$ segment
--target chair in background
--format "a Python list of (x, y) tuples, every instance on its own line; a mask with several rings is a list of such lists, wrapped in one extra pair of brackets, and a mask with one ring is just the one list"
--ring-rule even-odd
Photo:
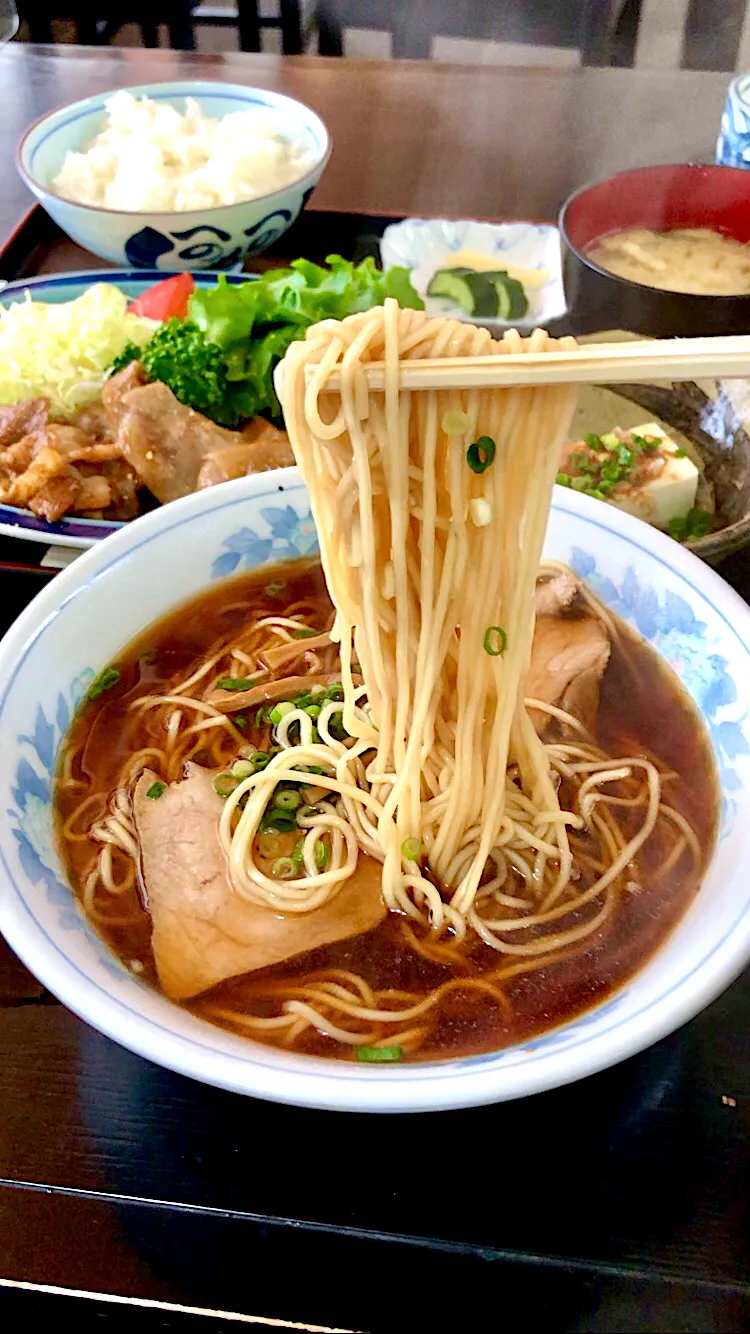
[(239, 34), (239, 46), (241, 51), (260, 52), (262, 29), (280, 29), (282, 52), (290, 55), (302, 53), (305, 48), (306, 26), (303, 21), (300, 0), (278, 0), (279, 12), (277, 17), (261, 16), (258, 0), (236, 0), (236, 13), (208, 4), (199, 4), (193, 16), (193, 22), (198, 25), (221, 27), (237, 27)]
[(151, 4), (140, 0), (115, 0), (114, 4), (101, 0), (44, 0), (16, 0), (20, 19), (26, 24), (31, 42), (50, 43), (54, 41), (52, 22), (63, 20), (73, 25), (76, 42), (83, 45), (108, 45), (125, 24), (134, 24), (139, 28), (143, 45), (149, 48), (159, 47), (158, 29), (163, 23), (168, 29), (170, 46), (176, 49), (193, 50), (195, 41), (191, 14), (199, 0), (152, 0)]
[[(385, 44), (394, 58), (431, 58), (495, 64), (515, 63), (570, 65), (613, 63), (613, 46), (626, 0), (534, 0), (503, 0), (502, 5), (489, 5), (483, 0), (354, 0), (319, 0), (317, 12), (320, 52), (327, 55), (347, 55), (355, 33), (358, 54), (367, 54), (367, 29), (379, 44), (372, 56), (382, 56)], [(616, 63), (632, 63), (632, 58)]]
[(126, 24), (134, 24), (139, 28), (143, 46), (155, 49), (159, 44), (159, 25), (167, 28), (170, 47), (180, 50), (195, 50), (195, 24), (237, 28), (240, 51), (261, 51), (261, 34), (263, 29), (280, 29), (283, 54), (298, 54), (303, 50), (304, 34), (300, 0), (280, 0), (278, 17), (260, 16), (258, 0), (236, 0), (235, 12), (191, 0), (115, 0), (114, 4), (101, 0), (37, 0), (18, 0), (19, 17), (26, 23), (30, 41), (49, 44), (54, 41), (52, 22), (63, 19), (73, 25), (76, 42), (85, 45), (108, 45)]

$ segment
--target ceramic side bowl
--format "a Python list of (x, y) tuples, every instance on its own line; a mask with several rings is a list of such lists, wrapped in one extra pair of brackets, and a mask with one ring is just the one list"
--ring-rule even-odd
[(603, 1005), (525, 1045), (465, 1059), (392, 1067), (329, 1061), (272, 1049), (212, 1027), (160, 996), (120, 964), (83, 918), (67, 885), (56, 843), (50, 795), (57, 756), (73, 711), (94, 674), (150, 622), (227, 575), (315, 552), (317, 543), (307, 493), (295, 469), (243, 479), (201, 492), (156, 511), (79, 558), (30, 605), (0, 645), (0, 860), (0, 928), (11, 946), (52, 992), (87, 1022), (136, 1053), (197, 1079), (257, 1097), (318, 1108), (398, 1112), (464, 1107), (519, 1097), (579, 1079), (633, 1054), (689, 1020), (731, 982), (750, 957), (750, 610), (710, 568), (654, 530), (585, 496), (556, 489), (545, 554), (566, 560), (672, 666), (697, 704), (715, 748), (723, 792), (720, 837), (705, 883), (681, 923), (641, 972)]
[(578, 333), (615, 327), (653, 336), (693, 336), (747, 333), (750, 329), (750, 295), (714, 296), (681, 293), (653, 288), (615, 275), (595, 264), (586, 254), (597, 238), (632, 226), (664, 231), (679, 228), (711, 228), (743, 242), (750, 242), (750, 174), (746, 170), (716, 165), (680, 164), (636, 168), (580, 188), (564, 204), (559, 217), (565, 290), (571, 318)]
[[(485, 327), (498, 336), (511, 325), (521, 330), (545, 327), (565, 314), (565, 299), (562, 282), (559, 232), (554, 226), (529, 222), (490, 223), (472, 220), (420, 219), (410, 218), (386, 227), (381, 243), (382, 267), (400, 265), (410, 269), (412, 283), (424, 301), (429, 314), (456, 318)], [(511, 322), (469, 315), (453, 302), (426, 295), (430, 280), (438, 269), (453, 267), (458, 252), (471, 252), (493, 261), (493, 267), (500, 269), (507, 265), (538, 272), (539, 280), (535, 286), (527, 286), (529, 309), (525, 318)]]
[(75, 203), (57, 194), (51, 185), (68, 151), (79, 150), (102, 129), (109, 91), (68, 105), (41, 118), (27, 130), (20, 143), (17, 158), (18, 171), (41, 204), (64, 231), (81, 247), (121, 267), (173, 270), (230, 269), (239, 266), (248, 255), (259, 253), (271, 246), (295, 221), (322, 175), (331, 151), (327, 127), (311, 109), (288, 97), (260, 89), (216, 82), (183, 80), (128, 88), (133, 95), (164, 101), (184, 111), (185, 97), (193, 97), (208, 116), (221, 117), (233, 112), (261, 109), (272, 114), (282, 135), (307, 147), (314, 153), (314, 166), (304, 177), (290, 185), (250, 201), (187, 212), (124, 212)]

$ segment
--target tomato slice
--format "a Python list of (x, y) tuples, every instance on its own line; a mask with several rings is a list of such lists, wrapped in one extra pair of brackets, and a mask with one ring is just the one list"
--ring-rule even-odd
[(186, 318), (188, 311), (188, 301), (196, 286), (191, 272), (184, 272), (165, 279), (147, 290), (129, 306), (130, 313), (164, 322), (170, 318)]

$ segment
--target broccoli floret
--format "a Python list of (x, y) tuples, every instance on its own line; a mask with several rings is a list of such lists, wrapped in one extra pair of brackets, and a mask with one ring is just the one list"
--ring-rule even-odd
[(113, 375), (123, 370), (129, 364), (133, 361), (139, 359), (141, 355), (141, 350), (134, 342), (129, 342), (117, 357), (116, 356), (111, 366), (111, 374)]
[(227, 388), (227, 382), (223, 352), (208, 340), (193, 321), (171, 318), (157, 329), (144, 348), (137, 354), (149, 378), (165, 383), (182, 403), (210, 417), (221, 416), (221, 407)]

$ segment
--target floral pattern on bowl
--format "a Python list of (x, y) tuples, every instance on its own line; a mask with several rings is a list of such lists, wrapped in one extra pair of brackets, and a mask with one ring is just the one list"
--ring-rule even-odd
[(574, 546), (569, 564), (608, 607), (637, 629), (674, 671), (699, 708), (712, 741), (719, 770), (722, 798), (721, 839), (726, 838), (730, 832), (736, 809), (736, 794), (743, 786), (733, 766), (738, 757), (750, 755), (747, 709), (741, 708), (737, 717), (738, 690), (726, 657), (717, 650), (717, 636), (707, 634), (707, 624), (699, 619), (685, 598), (668, 590), (662, 598), (655, 586), (643, 584), (633, 566), (628, 567), (619, 585), (600, 570), (593, 554)]
[(330, 140), (324, 124), (312, 109), (287, 96), (259, 88), (202, 80), (178, 80), (128, 88), (133, 95), (172, 105), (182, 112), (187, 97), (193, 98), (205, 114), (216, 118), (259, 109), (272, 121), (279, 134), (308, 150), (308, 161), (313, 163), (299, 179), (250, 199), (181, 212), (152, 210), (132, 212), (80, 204), (55, 192), (54, 181), (67, 152), (81, 150), (101, 129), (110, 92), (100, 93), (52, 112), (30, 127), (21, 140), (18, 155), (19, 172), (40, 203), (64, 231), (83, 248), (117, 266), (179, 270), (229, 270), (273, 244), (290, 227), (305, 206), (324, 171), (330, 152)]
[[(287, 230), (294, 218), (289, 208), (276, 208), (242, 232), (239, 237), (233, 237), (232, 232), (206, 223), (185, 229), (162, 232), (149, 225), (141, 228), (127, 238), (124, 244), (125, 260), (135, 268), (159, 268), (163, 264), (178, 267), (195, 265), (217, 271), (240, 270), (245, 259), (270, 247)], [(310, 188), (304, 194), (302, 208), (312, 192)]]
[(472, 220), (409, 219), (387, 227), (381, 241), (381, 258), (383, 266), (402, 265), (410, 270), (413, 285), (423, 298), (429, 314), (458, 318), (498, 332), (510, 327), (508, 323), (495, 319), (479, 319), (468, 315), (452, 302), (425, 295), (430, 279), (439, 268), (452, 267), (451, 255), (466, 250), (478, 252), (497, 261), (498, 269), (507, 264), (525, 269), (546, 271), (547, 277), (539, 287), (527, 289), (529, 310), (524, 319), (514, 322), (515, 328), (524, 329), (547, 325), (562, 316), (566, 309), (562, 277), (559, 232), (553, 225), (519, 222), (494, 224)]
[(284, 507), (265, 507), (260, 510), (260, 516), (266, 527), (264, 534), (249, 528), (242, 528), (224, 540), (221, 553), (212, 561), (211, 572), (213, 579), (256, 568), (271, 561), (295, 560), (316, 554), (319, 548), (315, 524), (311, 513), (300, 515), (290, 504)]
[(120, 962), (104, 945), (80, 909), (69, 887), (62, 879), (53, 812), (53, 790), (60, 751), (74, 715), (95, 675), (94, 669), (87, 668), (77, 676), (66, 693), (58, 693), (56, 707), (49, 717), (41, 704), (37, 707), (33, 732), (18, 734), (19, 757), (16, 769), (13, 795), (16, 805), (11, 814), (11, 828), (18, 847), (19, 861), (30, 881), (43, 889), (49, 903), (57, 909), (60, 929), (67, 933), (83, 930), (100, 957), (104, 968), (115, 976), (123, 971)]

